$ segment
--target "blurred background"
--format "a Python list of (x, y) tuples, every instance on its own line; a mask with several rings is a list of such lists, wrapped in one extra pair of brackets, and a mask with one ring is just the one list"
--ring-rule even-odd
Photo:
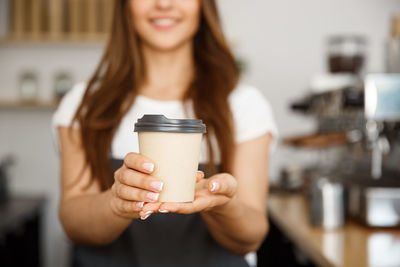
[[(400, 0), (305, 0), (301, 1), (231, 0), (217, 0), (220, 7), (224, 29), (243, 71), (243, 80), (259, 88), (271, 103), (280, 133), (281, 141), (271, 158), (270, 178), (272, 183), (270, 209), (273, 228), (270, 236), (273, 240), (263, 246), (266, 251), (283, 244), (275, 256), (292, 260), (288, 266), (400, 266), (400, 176), (399, 130), (400, 112), (400, 52)], [(59, 161), (50, 126), (51, 118), (59, 100), (74, 84), (88, 79), (99, 61), (107, 36), (113, 0), (0, 0), (0, 200), (0, 260), (10, 258), (15, 248), (25, 248), (30, 251), (33, 266), (69, 266), (70, 246), (57, 217), (57, 207), (59, 195)], [(353, 253), (353, 258), (347, 255), (350, 239), (361, 247)], [(305, 222), (295, 231), (289, 220)], [(26, 244), (39, 244), (33, 250)], [(279, 215), (277, 210), (286, 211)]]

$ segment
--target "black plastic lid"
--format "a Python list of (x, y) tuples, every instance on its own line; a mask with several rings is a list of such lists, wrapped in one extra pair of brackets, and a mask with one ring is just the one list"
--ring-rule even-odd
[(202, 122), (202, 120), (177, 119), (169, 119), (162, 115), (148, 114), (150, 115), (145, 115), (141, 118), (135, 123), (134, 130), (136, 132), (163, 132), (184, 133), (206, 133), (206, 126)]

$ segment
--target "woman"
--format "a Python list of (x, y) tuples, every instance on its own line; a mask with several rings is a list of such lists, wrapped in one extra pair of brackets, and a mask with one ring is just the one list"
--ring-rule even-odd
[[(239, 84), (239, 71), (222, 33), (214, 0), (116, 0), (110, 39), (97, 69), (88, 84), (77, 85), (65, 96), (53, 118), (53, 125), (57, 128), (61, 152), (62, 174), (62, 193), (59, 209), (59, 215), (65, 231), (75, 245), (74, 266), (247, 266), (243, 255), (256, 250), (262, 242), (268, 230), (265, 202), (267, 194), (267, 157), (272, 137), (276, 132), (269, 106), (258, 89)], [(162, 178), (151, 176), (155, 163), (138, 153), (137, 136), (133, 131), (134, 122), (145, 113), (163, 114), (170, 118), (200, 118), (208, 127), (202, 146), (200, 162), (207, 174), (199, 171), (195, 200), (191, 203), (158, 203), (157, 198), (162, 188)]]

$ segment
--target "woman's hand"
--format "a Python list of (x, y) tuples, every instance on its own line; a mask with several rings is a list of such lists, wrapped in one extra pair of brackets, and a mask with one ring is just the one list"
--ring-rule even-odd
[(139, 213), (142, 209), (145, 202), (153, 203), (158, 201), (160, 191), (162, 190), (163, 184), (162, 180), (150, 175), (154, 169), (154, 163), (149, 159), (137, 153), (130, 153), (125, 156), (123, 166), (114, 173), (114, 183), (111, 189), (112, 195), (111, 201), (110, 203), (112, 211), (119, 216), (131, 219), (139, 218)]
[(167, 203), (150, 203), (146, 204), (140, 214), (143, 219), (147, 218), (152, 213), (158, 212), (165, 213), (172, 212), (176, 213), (189, 214), (204, 211), (208, 211), (227, 203), (236, 195), (237, 187), (237, 181), (232, 175), (225, 173), (216, 174), (208, 179), (204, 179), (204, 173), (198, 172), (196, 185), (195, 198), (193, 202), (183, 203), (165, 202)]

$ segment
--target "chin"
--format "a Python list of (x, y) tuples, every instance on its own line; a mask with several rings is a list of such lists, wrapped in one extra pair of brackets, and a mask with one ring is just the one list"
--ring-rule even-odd
[(161, 38), (158, 40), (153, 40), (149, 41), (149, 40), (145, 42), (148, 46), (155, 50), (168, 52), (166, 51), (172, 51), (180, 48), (186, 45), (191, 44), (191, 39), (187, 40), (175, 40), (177, 39), (172, 40), (167, 38)]

